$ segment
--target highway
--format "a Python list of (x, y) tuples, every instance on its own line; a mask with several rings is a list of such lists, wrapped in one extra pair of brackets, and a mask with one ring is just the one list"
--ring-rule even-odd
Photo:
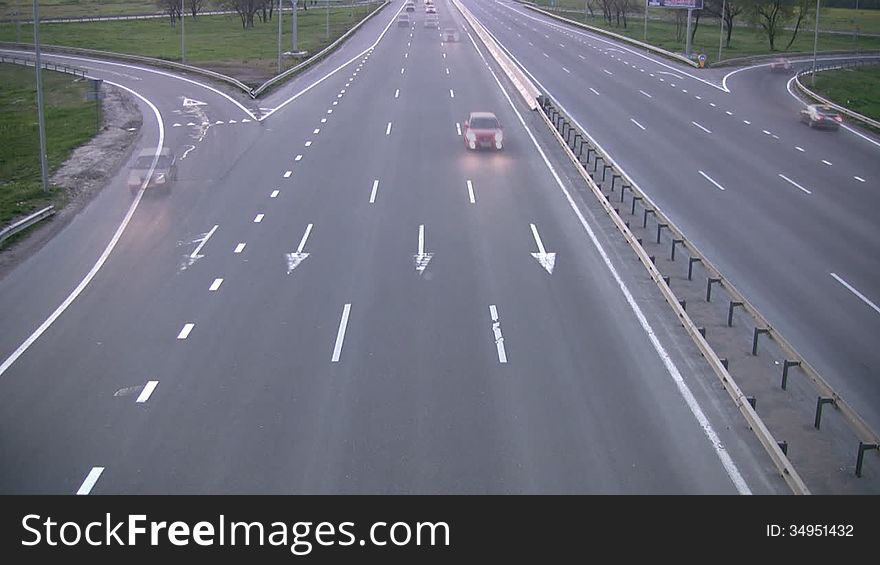
[[(154, 148), (158, 140), (181, 156), (179, 178), (168, 197), (148, 192), (132, 201), (123, 170), (61, 234), (0, 281), (0, 358), (0, 491), (7, 493), (786, 493), (768, 458), (631, 252), (595, 202), (580, 201), (576, 174), (546, 130), (466, 32), (458, 43), (442, 44), (439, 31), (422, 27), (421, 5), (412, 28), (397, 27), (395, 1), (331, 56), (258, 103), (242, 100), (195, 80), (136, 66), (84, 61), (97, 76), (139, 92), (144, 119), (139, 146)], [(467, 113), (478, 110), (495, 112), (505, 127), (503, 152), (468, 153), (459, 132)], [(466, 29), (451, 3), (440, 1), (441, 28), (452, 23)], [(648, 115), (645, 132), (660, 127)], [(618, 119), (610, 104), (604, 118)]]
[(797, 120), (801, 104), (786, 86), (796, 70), (809, 67), (813, 61), (795, 61), (791, 73), (773, 73), (767, 63), (747, 69), (692, 69), (562, 23), (509, 1), (477, 2), (462, 0), (547, 93), (551, 94), (609, 153), (635, 181), (790, 342), (805, 356), (875, 429), (880, 428), (880, 356), (875, 337), (880, 331), (880, 259), (877, 249), (880, 229), (875, 213), (880, 185), (880, 139), (845, 129), (835, 132), (812, 130)]

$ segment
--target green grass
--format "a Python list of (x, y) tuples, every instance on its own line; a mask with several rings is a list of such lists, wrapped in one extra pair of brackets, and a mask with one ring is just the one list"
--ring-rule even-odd
[[(258, 84), (277, 73), (277, 20), (266, 23), (255, 22), (254, 28), (243, 30), (238, 15), (200, 16), (195, 21), (188, 19), (185, 26), (186, 62), (233, 76), (250, 85)], [(146, 56), (175, 61), (180, 61), (180, 28), (171, 26), (166, 19), (140, 20), (51, 24), (41, 26), (41, 40), (44, 44), (70, 46)], [(315, 54), (343, 34), (374, 9), (375, 4), (363, 7), (330, 9), (330, 40), (325, 37), (326, 10), (311, 9), (298, 13), (298, 48)], [(15, 25), (0, 23), (0, 41), (14, 41), (16, 36)], [(288, 15), (283, 22), (282, 48), (290, 50), (290, 20)], [(32, 28), (20, 29), (22, 42), (32, 42)], [(282, 64), (288, 69), (301, 61), (285, 57)]]
[(805, 85), (812, 90), (840, 105), (876, 120), (880, 120), (880, 65), (865, 66), (817, 73), (815, 85), (811, 86), (808, 78)]
[[(724, 47), (721, 59), (727, 59), (764, 54), (782, 53), (792, 35), (790, 31), (782, 31), (777, 35), (774, 52), (770, 50), (766, 35), (759, 29), (736, 25), (733, 31), (730, 48)], [(568, 18), (640, 41), (644, 41), (644, 15), (628, 17), (628, 28), (607, 25), (601, 16), (601, 10), (592, 18), (583, 16), (583, 3), (576, 0), (558, 0), (561, 7), (578, 4), (580, 14), (568, 13), (559, 14)], [(685, 41), (676, 39), (674, 22), (660, 19), (660, 9), (650, 8), (647, 35), (648, 43), (672, 52), (681, 53), (685, 50)], [(717, 19), (705, 18), (699, 23), (694, 39), (692, 49), (694, 53), (706, 53), (708, 65), (718, 60), (719, 35), (719, 23)], [(818, 45), (819, 51), (845, 50), (863, 50), (880, 49), (880, 37), (859, 36), (857, 43), (851, 35), (819, 33)], [(813, 52), (813, 33), (802, 28), (788, 52)], [(537, 0), (537, 2), (546, 4), (549, 0)], [(741, 18), (740, 23), (745, 24), (745, 20)], [(844, 8), (838, 12), (848, 12)], [(656, 11), (659, 15), (654, 19)]]
[[(51, 194), (43, 194), (41, 186), (38, 128), (37, 122), (35, 74), (32, 68), (0, 63), (0, 225), (7, 225), (13, 218), (33, 212), (51, 203), (62, 205), (64, 197), (62, 191), (53, 188)], [(84, 101), (85, 94), (90, 88), (88, 83), (62, 73), (44, 71), (42, 75), (45, 113), (48, 163), (52, 172), (68, 158), (72, 150), (91, 138), (96, 133), (95, 101)]]
[[(39, 0), (40, 18), (85, 17), (104, 15), (123, 15), (156, 13), (160, 11), (155, 1), (147, 0)], [(23, 18), (30, 19), (32, 15), (32, 0), (7, 0), (0, 2), (0, 18), (12, 18), (16, 11)]]

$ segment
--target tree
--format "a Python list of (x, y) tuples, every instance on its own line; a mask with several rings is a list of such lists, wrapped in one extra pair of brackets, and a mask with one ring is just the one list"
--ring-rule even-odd
[(766, 33), (771, 51), (775, 50), (775, 41), (778, 34), (784, 27), (786, 21), (791, 18), (793, 11), (792, 0), (748, 0), (752, 3), (753, 9), (751, 16), (761, 27)]
[(261, 7), (262, 0), (222, 0), (222, 5), (228, 9), (236, 12), (240, 18), (244, 29), (254, 28), (254, 16)]
[(792, 36), (785, 49), (787, 51), (791, 46), (795, 40), (801, 24), (804, 19), (809, 17), (814, 11), (812, 0), (796, 0), (797, 4), (795, 9), (797, 18), (795, 27)]
[(206, 0), (185, 0), (186, 7), (194, 19), (203, 8), (206, 3)]
[(171, 25), (174, 26), (178, 18), (181, 18), (180, 4), (180, 0), (157, 0), (156, 3), (161, 10), (169, 15)]

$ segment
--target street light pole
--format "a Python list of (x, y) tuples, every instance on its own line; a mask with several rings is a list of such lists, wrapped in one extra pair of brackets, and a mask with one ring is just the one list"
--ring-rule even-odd
[(723, 35), (725, 24), (726, 0), (723, 0), (721, 15), (720, 34), (719, 40), (719, 44), (718, 61), (720, 62), (722, 57)]
[(815, 86), (815, 81), (817, 58), (818, 33), (819, 23), (819, 19), (820, 1), (822, 0), (817, 0), (815, 20), (814, 45), (813, 65), (812, 70), (811, 81), (811, 85)]
[(326, 36), (326, 40), (329, 41), (329, 7), (330, 3), (329, 0), (326, 0), (326, 33), (325, 31)]
[(648, 0), (645, 0), (645, 4), (644, 25), (644, 42), (647, 43), (647, 35), (648, 13)]
[(282, 0), (278, 0), (278, 27), (277, 50), (277, 64), (278, 74), (280, 74), (282, 69), (281, 60), (282, 31)]
[(48, 182), (48, 170), (46, 149), (45, 128), (41, 73), (41, 55), (39, 33), (39, 15), (38, 0), (33, 0), (34, 39), (35, 53), (35, 65), (36, 81), (39, 139), (42, 190), (46, 193), (49, 191)]
[(180, 7), (181, 38), (181, 62), (185, 64), (186, 61), (185, 56), (185, 35), (184, 12), (185, 8), (184, 4), (184, 0), (181, 0)]
[(690, 58), (691, 52), (691, 37), (692, 15), (692, 9), (688, 7), (687, 12), (687, 29), (686, 48), (685, 52), (686, 57)]
[(297, 53), (298, 49), (297, 48), (297, 0), (290, 0), (292, 7), (292, 14), (291, 49), (291, 53)]

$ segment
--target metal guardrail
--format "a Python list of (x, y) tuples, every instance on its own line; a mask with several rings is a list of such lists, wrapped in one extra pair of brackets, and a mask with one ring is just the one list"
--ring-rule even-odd
[(13, 235), (27, 228), (32, 226), (45, 219), (55, 214), (55, 210), (53, 205), (51, 205), (14, 223), (0, 230), (0, 246), (7, 239)]
[[(791, 60), (805, 58), (812, 60), (813, 52), (776, 52), (725, 59), (708, 64), (707, 67), (712, 68), (747, 65), (757, 63), (772, 61), (781, 57)], [(850, 55), (854, 57), (863, 57), (880, 56), (880, 50), (865, 50), (857, 52), (850, 50), (830, 50), (817, 52), (819, 57), (825, 57), (831, 55)]]
[[(847, 116), (875, 128), (880, 129), (880, 122), (839, 105), (825, 98), (805, 87), (800, 81), (800, 77), (813, 73), (812, 68), (798, 73), (795, 78), (795, 84), (804, 94), (817, 101), (832, 107)], [(880, 60), (867, 60), (865, 61), (855, 61), (831, 65), (817, 66), (816, 72), (880, 64)]]
[(282, 81), (310, 66), (324, 57), (337, 47), (365, 23), (386, 6), (390, 4), (390, 0), (384, 0), (384, 2), (375, 9), (351, 29), (325, 48), (311, 57), (299, 64), (270, 79), (250, 92), (251, 98), (256, 98), (266, 91)]
[[(699, 264), (706, 273), (705, 304), (710, 303), (714, 287), (728, 293), (727, 327), (733, 327), (734, 311), (739, 308), (752, 320), (752, 354), (744, 353), (743, 358), (755, 359), (759, 354), (758, 347), (761, 336), (772, 341), (783, 357), (781, 390), (786, 390), (788, 376), (796, 371), (807, 379), (799, 379), (800, 386), (811, 386), (818, 399), (815, 405), (814, 428), (820, 429), (823, 405), (831, 403), (859, 444), (853, 444), (853, 452), (856, 456), (855, 475), (860, 478), (865, 451), (879, 449), (880, 437), (856, 412), (732, 284), (696, 247), (609, 156), (603, 152), (589, 134), (579, 130), (548, 96), (542, 96), (540, 102), (545, 121), (602, 204), (606, 211), (631, 245), (670, 305), (758, 437), (781, 474), (795, 493), (809, 494), (809, 490), (787, 457), (787, 443), (777, 441), (754, 409), (755, 398), (744, 394), (733, 378), (729, 360), (720, 358), (706, 339), (706, 328), (697, 326), (686, 311), (687, 304), (676, 296), (670, 288), (672, 274), (664, 276), (656, 265), (658, 257), (647, 254), (646, 246), (658, 251), (666, 244), (671, 244), (671, 261), (675, 261), (677, 249), (687, 254), (687, 282), (692, 280), (694, 264)], [(630, 222), (623, 219), (620, 211), (627, 203), (631, 217), (643, 220), (630, 227)], [(813, 439), (820, 447), (812, 446), (815, 452), (827, 447), (828, 438)], [(656, 235), (647, 236), (649, 216), (653, 219)], [(840, 461), (835, 460), (836, 468), (826, 470), (830, 475), (840, 470)], [(798, 406), (799, 411), (813, 414), (811, 406)], [(645, 230), (641, 239), (633, 235), (632, 230)], [(821, 457), (810, 452), (815, 458), (830, 457), (823, 451)], [(778, 379), (778, 375), (765, 375), (769, 379)], [(809, 449), (799, 451), (801, 458)], [(824, 458), (820, 463), (829, 464)]]
[(607, 36), (612, 38), (653, 52), (691, 66), (698, 69), (700, 64), (684, 56), (628, 37), (623, 35), (575, 21), (558, 15), (538, 7), (533, 4), (517, 0), (527, 8), (568, 24), (583, 28), (595, 33)]
[[(41, 61), (41, 68), (69, 74), (85, 78), (87, 74), (85, 70), (66, 65), (61, 65), (46, 61)], [(27, 59), (23, 59), (1, 55), (0, 56), (0, 63), (14, 64), (31, 67), (35, 67), (35, 61)]]
[[(171, 61), (136, 55), (89, 49), (55, 45), (41, 45), (41, 51), (49, 53), (66, 53), (85, 56), (110, 58), (141, 63), (180, 70), (209, 77), (232, 85), (250, 95), (252, 89), (240, 81), (231, 77), (205, 69)], [(33, 44), (8, 42), (0, 42), (0, 47), (23, 50), (33, 50)]]

